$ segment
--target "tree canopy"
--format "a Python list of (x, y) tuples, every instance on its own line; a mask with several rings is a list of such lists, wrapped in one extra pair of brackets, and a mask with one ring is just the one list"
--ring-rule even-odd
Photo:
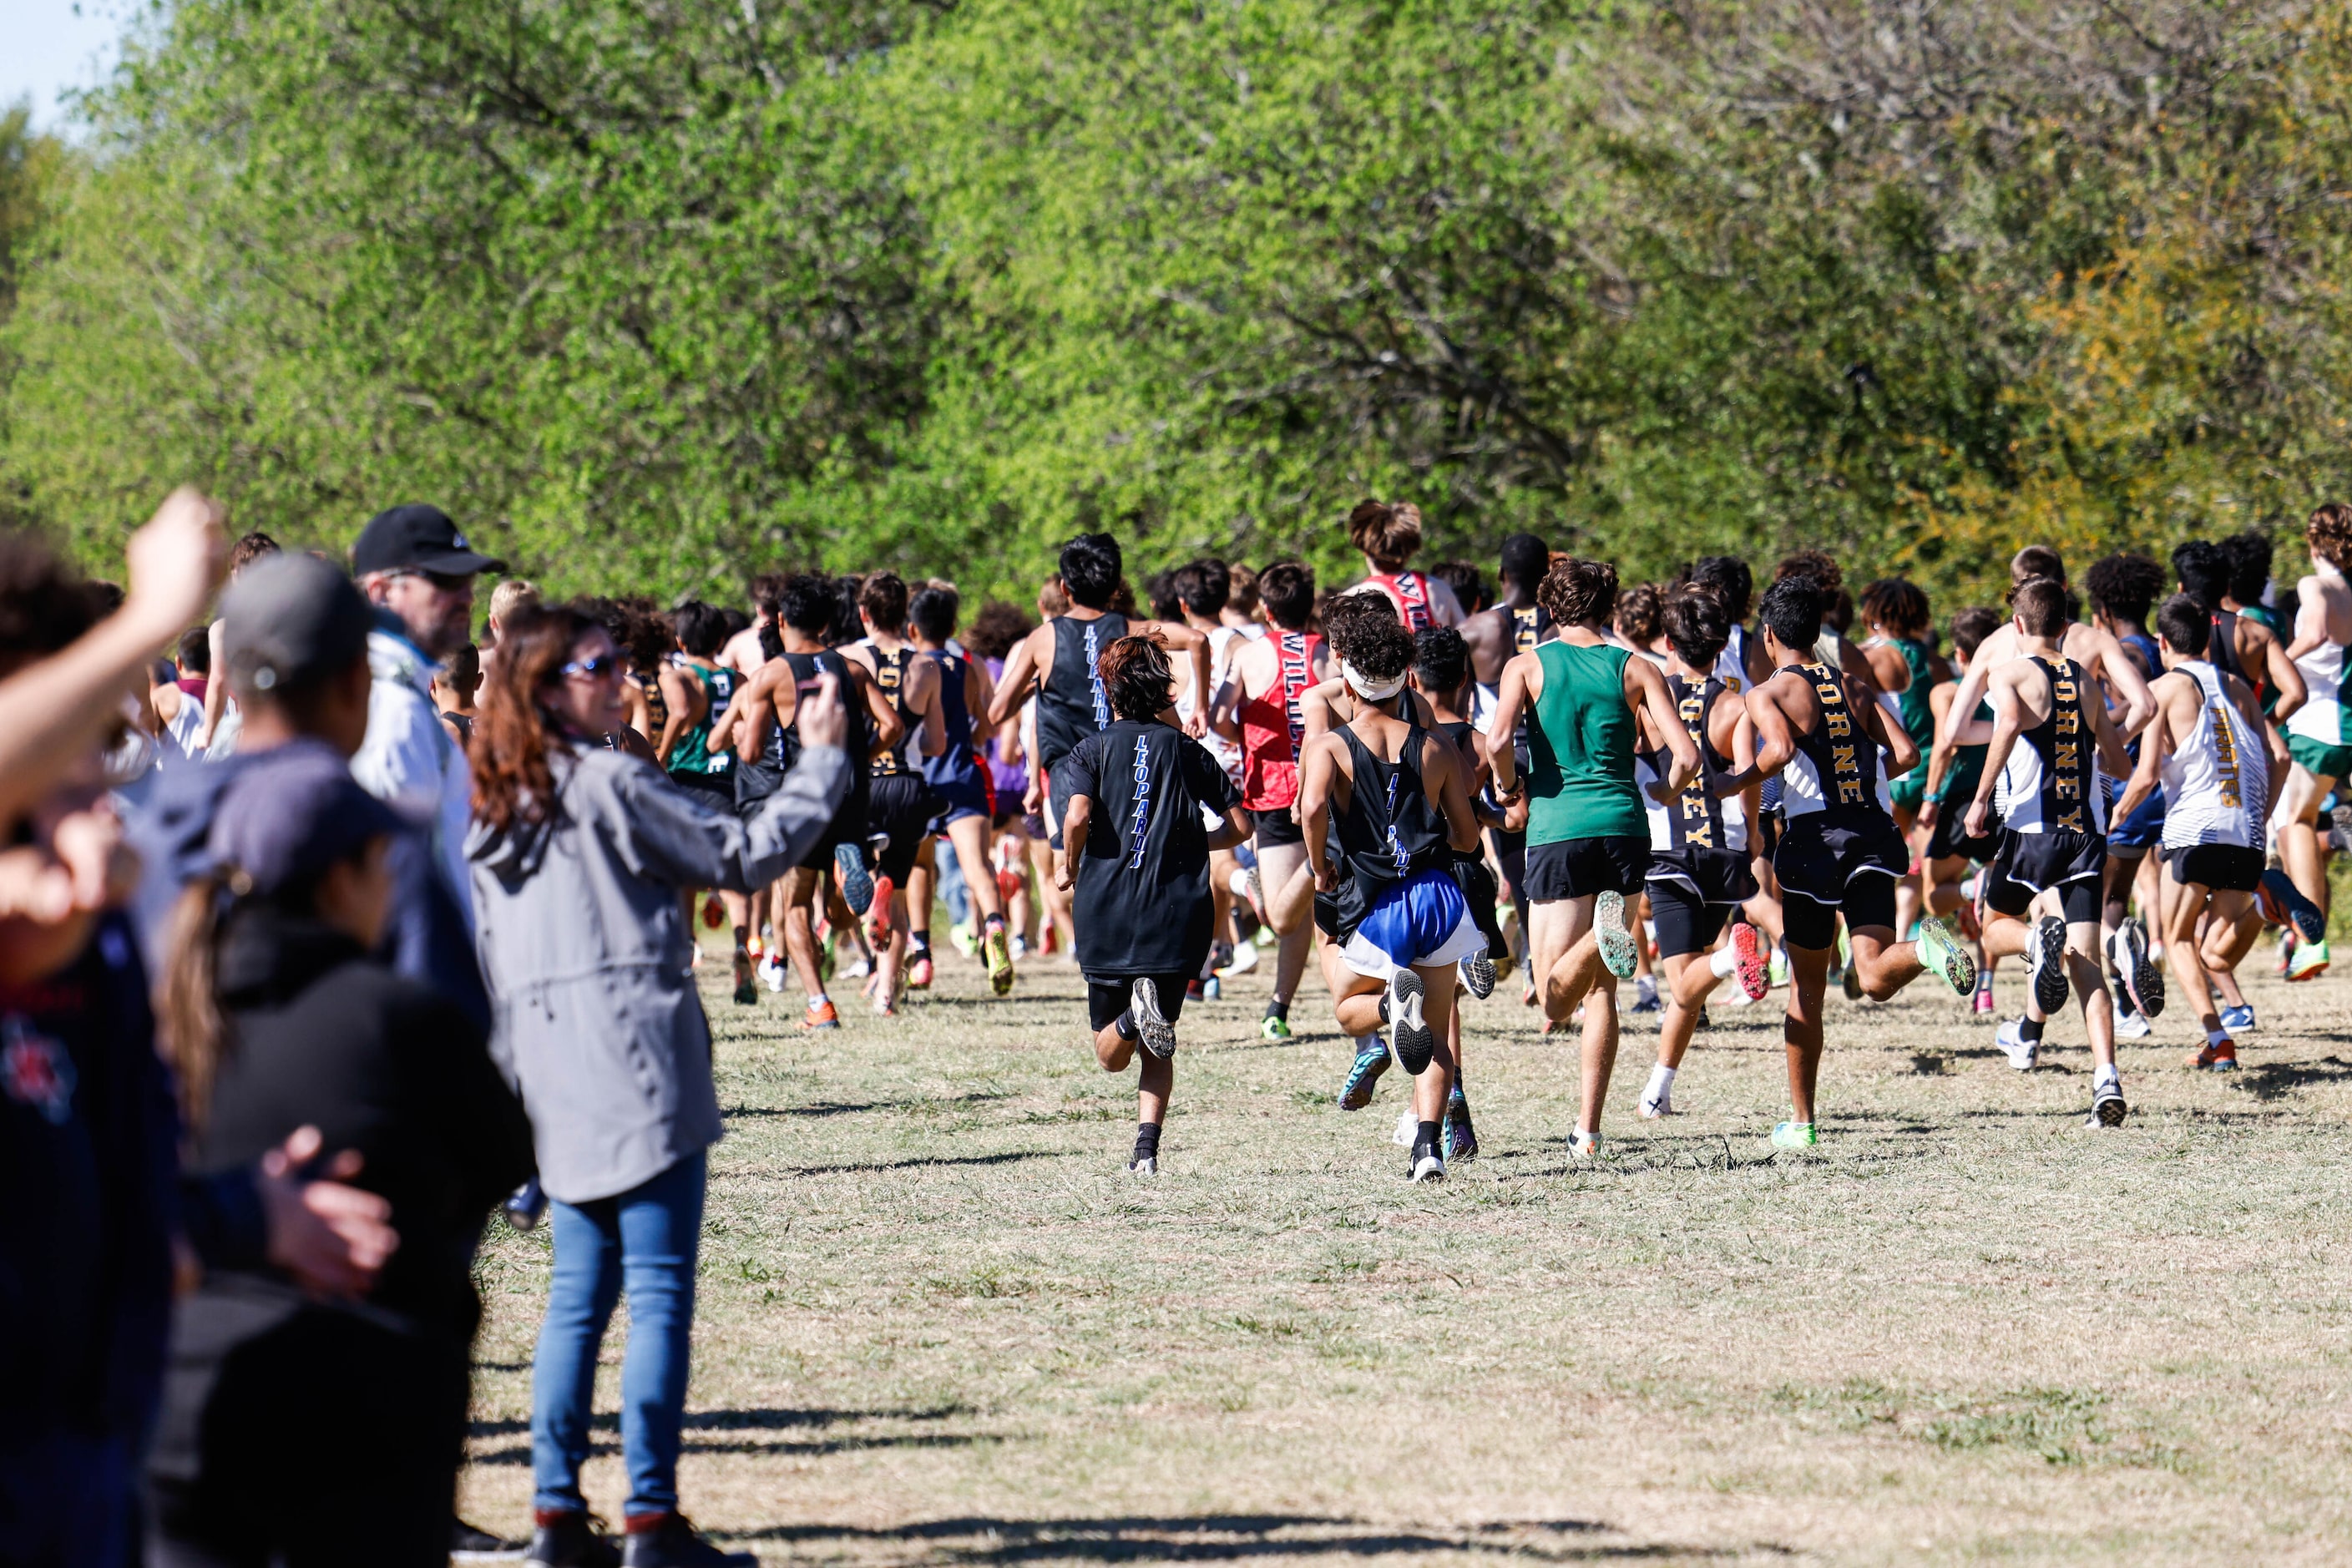
[(2028, 539), (2068, 553), (2296, 524), (2313, 503), (2352, 491), (2344, 393), (2351, 23), (2340, 8), (2286, 3), (1858, 0), (1224, 0), (1178, 6), (1126, 0), (180, 0), (132, 42), (16, 263), (16, 310), (0, 334), (0, 479), (95, 562), (173, 481), (214, 487), (243, 525), (339, 546), (381, 505), (430, 498), (551, 588), (716, 592), (779, 564), (925, 571), (983, 592), (1024, 592), (1071, 531), (1111, 527), (1144, 568), (1205, 552), (1339, 561), (1339, 519), (1364, 494), (1418, 501), (1444, 554), (1480, 555), (1522, 527), (1654, 574), (1699, 552), (1766, 559), (1801, 543), (1959, 595), (1984, 592)]

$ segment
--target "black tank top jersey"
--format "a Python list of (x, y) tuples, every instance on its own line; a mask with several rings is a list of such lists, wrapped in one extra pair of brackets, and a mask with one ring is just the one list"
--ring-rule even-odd
[[(2034, 660), (2051, 689), (2051, 713), (2043, 721), (2021, 732), (2021, 742), (2030, 744), (2040, 759), (2039, 823), (2044, 826), (2087, 834), (2101, 830), (2087, 814), (2088, 805), (2097, 788), (2095, 737), (2080, 700), (2084, 668), (2070, 658), (2061, 658), (2055, 664), (2038, 657)], [(2011, 820), (2021, 815), (2013, 803), (2003, 813)]]
[[(1726, 848), (1727, 834), (1719, 787), (1732, 773), (1731, 761), (1716, 751), (1709, 738), (1709, 721), (1715, 702), (1728, 689), (1723, 681), (1711, 676), (1697, 683), (1670, 672), (1666, 677), (1668, 688), (1685, 729), (1699, 749), (1702, 766), (1666, 809), (1671, 848)], [(1671, 752), (1661, 748), (1643, 754), (1642, 760), (1662, 782), (1671, 769)]]
[(1383, 762), (1347, 726), (1338, 730), (1350, 751), (1352, 777), (1349, 804), (1335, 822), (1339, 853), (1363, 907), (1368, 907), (1381, 889), (1428, 869), (1449, 867), (1454, 856), (1441, 811), (1428, 801), (1422, 759), (1428, 731), (1413, 726), (1395, 763)]
[(1098, 675), (1100, 655), (1129, 632), (1126, 616), (1110, 612), (1089, 621), (1060, 616), (1050, 623), (1055, 634), (1053, 659), (1040, 684), (1037, 700), (1037, 735), (1040, 764), (1049, 772), (1084, 738), (1108, 729), (1113, 721), (1107, 693)]
[[(845, 743), (852, 765), (852, 796), (865, 795), (869, 781), (872, 736), (870, 715), (849, 670), (847, 658), (834, 649), (815, 653), (781, 653), (778, 657), (790, 666), (800, 698), (805, 698), (816, 690), (821, 674), (829, 671), (836, 676), (848, 721)], [(795, 724), (772, 726), (763, 759), (770, 766), (783, 771), (794, 764), (802, 749)]]
[(917, 771), (907, 760), (919, 742), (920, 723), (905, 704), (908, 676), (917, 654), (910, 645), (904, 645), (894, 654), (886, 654), (877, 647), (874, 648), (875, 679), (899, 716), (905, 731), (898, 745), (873, 761), (871, 772), (875, 777), (894, 776)]
[(1523, 654), (1534, 649), (1552, 626), (1551, 618), (1547, 611), (1539, 605), (1525, 609), (1507, 610), (1512, 633), (1514, 654)]
[(2245, 669), (2239, 657), (2235, 634), (2240, 616), (2230, 611), (2214, 611), (2210, 616), (2208, 658), (2220, 672), (2238, 677), (2252, 692), (2258, 705), (2267, 710), (2270, 704), (2265, 687), (2267, 670), (2263, 671), (2260, 678)]
[(1238, 793), (1216, 759), (1181, 731), (1162, 723), (1121, 720), (1081, 740), (1063, 762), (1055, 781), (1055, 793), (1087, 796), (1092, 804), (1087, 834), (1076, 867), (1073, 910), (1080, 966), (1090, 976), (1192, 974), (1208, 952), (1213, 914), (1203, 807), (1223, 818), (1238, 801)]
[(1782, 769), (1782, 809), (1792, 828), (1803, 816), (1818, 815), (1826, 827), (1859, 828), (1892, 821), (1877, 799), (1879, 760), (1878, 748), (1849, 700), (1843, 673), (1816, 660), (1783, 667), (1780, 673), (1796, 672), (1812, 687), (1822, 710), (1812, 732), (1794, 734), (1796, 755)]

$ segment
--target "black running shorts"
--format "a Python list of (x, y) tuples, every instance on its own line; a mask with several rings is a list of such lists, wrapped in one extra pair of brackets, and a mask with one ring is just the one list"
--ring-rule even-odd
[(867, 819), (869, 837), (885, 835), (887, 838), (880, 852), (878, 872), (903, 886), (926, 837), (940, 803), (926, 781), (919, 775), (903, 773), (877, 776), (871, 780)]
[[(1086, 976), (1090, 1027), (1098, 1032), (1129, 1010), (1135, 976), (1111, 976), (1089, 974)], [(1179, 1020), (1186, 997), (1188, 976), (1180, 973), (1150, 976), (1155, 986), (1157, 1004), (1163, 1017), (1172, 1025)]]
[(1252, 810), (1250, 815), (1254, 826), (1254, 837), (1256, 847), (1264, 848), (1304, 844), (1303, 828), (1293, 819), (1291, 808), (1286, 806), (1264, 811)]
[(2162, 852), (2173, 879), (2181, 885), (2197, 884), (2214, 891), (2252, 891), (2257, 888), (2266, 862), (2263, 852), (2259, 848), (2224, 845), (2201, 845), (2177, 848), (2168, 847)]
[(2004, 829), (1986, 875), (1985, 900), (1988, 908), (2011, 918), (2023, 918), (2034, 897), (2045, 889), (2058, 889), (2064, 918), (2069, 924), (2098, 921), (2104, 897), (2103, 876), (2107, 851), (2104, 837), (2061, 830), (2027, 834)]
[(1630, 896), (1641, 890), (1651, 865), (1652, 854), (1647, 836), (1622, 835), (1533, 844), (1528, 849), (1524, 884), (1526, 896), (1535, 903), (1595, 896), (1606, 890)]
[(1873, 926), (1894, 929), (1895, 883), (1909, 867), (1906, 848), (1892, 820), (1874, 813), (1856, 826), (1832, 826), (1818, 812), (1801, 815), (1789, 823), (1774, 853), (1774, 869), (1782, 889), (1787, 943), (1817, 951), (1833, 946), (1836, 913), (1843, 911), (1849, 931)]

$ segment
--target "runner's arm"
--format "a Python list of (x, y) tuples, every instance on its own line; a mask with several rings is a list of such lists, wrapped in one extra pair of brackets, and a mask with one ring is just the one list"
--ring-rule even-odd
[(1699, 751), (1680, 717), (1659, 667), (1639, 657), (1626, 660), (1625, 668), (1633, 681), (1636, 710), (1645, 711), (1674, 759), (1664, 784), (1667, 798), (1681, 790), (1699, 771), (1701, 763)]
[(946, 732), (939, 663), (929, 659), (918, 659), (914, 667), (918, 671), (912, 702), (922, 716), (923, 730), (919, 753), (926, 757), (938, 757), (946, 751)]
[[(1438, 804), (1447, 824), (1450, 846), (1458, 853), (1468, 854), (1478, 849), (1480, 830), (1466, 784), (1466, 770), (1458, 749), (1449, 746), (1443, 748), (1438, 781)], [(1424, 756), (1430, 755), (1428, 748), (1424, 747)]]
[(982, 662), (972, 658), (963, 660), (966, 710), (971, 721), (971, 739), (976, 746), (993, 738), (999, 726), (988, 717), (993, 696), (993, 684)]
[(2294, 638), (2286, 656), (2292, 660), (2323, 645), (2326, 640), (2326, 614), (2324, 590), (2316, 577), (2305, 577), (2297, 584), (2298, 604), (2294, 624)]
[(2010, 753), (2023, 727), (2021, 702), (2014, 682), (1993, 680), (1989, 697), (1996, 713), (1992, 732), (1975, 794), (1968, 808), (1964, 825), (1969, 837), (1982, 837), (1993, 793)]
[(1207, 836), (1206, 846), (1212, 851), (1226, 849), (1249, 840), (1255, 833), (1255, 826), (1250, 821), (1246, 811), (1238, 805), (1228, 809), (1223, 821)]
[(2267, 628), (2263, 628), (2262, 634), (2266, 668), (2271, 683), (2278, 689), (2279, 694), (2269, 717), (2280, 725), (2307, 700), (2308, 689), (2300, 671), (2287, 656), (2285, 647), (2278, 637)]
[[(2126, 751), (2124, 738), (2107, 712), (2104, 689), (2093, 694), (2096, 700), (2084, 702), (2085, 711), (2090, 712), (2102, 765), (2111, 777), (2128, 777), (2137, 765)], [(2094, 677), (2093, 685), (2098, 684)]]
[(1063, 847), (1057, 855), (1056, 870), (1056, 885), (1063, 892), (1074, 889), (1076, 858), (1086, 840), (1090, 826), (1092, 798), (1085, 794), (1075, 794), (1066, 802), (1063, 821)]
[(851, 658), (845, 661), (849, 674), (860, 689), (874, 727), (869, 755), (878, 755), (897, 746), (905, 737), (905, 725), (896, 707), (863, 662)]
[(1496, 748), (1491, 757), (1496, 797), (1507, 804), (1519, 793), (1520, 782), (1517, 776), (1516, 747), (1508, 740), (1517, 734), (1518, 722), (1529, 699), (1526, 688), (1527, 655), (1519, 655), (1507, 659), (1503, 668), (1494, 717), (1489, 725), (1489, 733), (1506, 737), (1506, 743)]
[(1885, 755), (1885, 777), (1891, 779), (1907, 772), (1917, 763), (1919, 757), (1916, 743), (1901, 725), (1892, 721), (1884, 702), (1874, 700), (1863, 710), (1865, 732)]
[(2154, 714), (2154, 700), (2149, 692), (2147, 679), (2140, 674), (2138, 666), (2113, 634), (2102, 631), (2096, 634), (2100, 655), (2099, 668), (2125, 706), (2125, 713), (2118, 722), (2119, 731), (2127, 737), (2137, 733)]
[(2127, 818), (2158, 787), (2159, 759), (2171, 748), (2169, 704), (2160, 700), (2156, 701), (2152, 717), (2141, 736), (2141, 754), (2123, 792), (2110, 809), (2109, 819), (2112, 824)]
[(1748, 691), (1745, 702), (1757, 734), (1756, 769), (1759, 776), (1769, 778), (1784, 767), (1796, 752), (1795, 734), (1778, 695), (1784, 684), (1777, 675)]
[(1326, 849), (1330, 823), (1331, 795), (1340, 742), (1328, 733), (1308, 742), (1302, 763), (1298, 796), (1299, 819), (1308, 859), (1318, 889), (1328, 892), (1337, 889), (1337, 871), (1326, 862)]
[(685, 730), (699, 720), (709, 702), (698, 681), (687, 677), (678, 666), (665, 663), (658, 670), (657, 680), (665, 699), (666, 717), (663, 731), (656, 744), (656, 757), (665, 768)]
[(1034, 647), (1039, 637), (1053, 636), (1051, 623), (1030, 634), (1013, 648), (990, 701), (988, 715), (991, 725), (1002, 725), (1009, 715), (1025, 700), (1041, 665)]

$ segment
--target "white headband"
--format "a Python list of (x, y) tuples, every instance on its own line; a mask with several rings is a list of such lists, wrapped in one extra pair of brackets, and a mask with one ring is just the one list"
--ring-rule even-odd
[(1405, 686), (1406, 677), (1403, 672), (1385, 682), (1375, 681), (1363, 675), (1351, 664), (1343, 660), (1341, 666), (1342, 674), (1348, 686), (1359, 698), (1370, 702), (1381, 702), (1394, 697)]

